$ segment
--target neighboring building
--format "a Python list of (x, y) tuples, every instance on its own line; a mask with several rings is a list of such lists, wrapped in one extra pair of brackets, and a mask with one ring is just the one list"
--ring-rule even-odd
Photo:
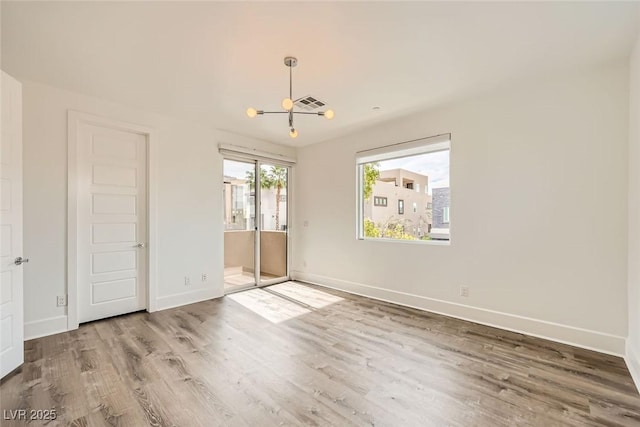
[[(262, 189), (261, 194), (261, 213), (262, 221), (261, 225), (263, 230), (276, 231), (276, 189)], [(279, 230), (282, 231), (287, 229), (287, 188), (282, 188), (280, 192), (279, 209)]]
[(429, 234), (431, 226), (431, 197), (428, 193), (428, 177), (420, 174), (401, 169), (380, 171), (379, 180), (374, 184), (370, 200), (364, 202), (364, 216), (370, 219), (379, 227), (383, 228), (388, 225), (399, 223), (403, 225), (405, 232), (419, 238)]
[(449, 219), (450, 211), (450, 187), (445, 187), (443, 188), (436, 188), (432, 190), (433, 206), (433, 216), (432, 221), (433, 225), (432, 232), (432, 238), (436, 239), (449, 240), (450, 217)]
[(254, 194), (246, 180), (228, 176), (224, 176), (223, 194), (225, 211), (224, 214), (225, 230), (250, 230), (254, 229)]
[[(233, 177), (225, 176), (223, 189), (225, 208), (225, 230), (251, 230), (255, 229), (255, 192), (250, 187), (247, 180)], [(261, 216), (262, 220), (261, 225), (263, 230), (276, 230), (276, 189), (263, 189), (261, 193), (262, 197), (261, 210)], [(280, 193), (279, 210), (279, 230), (286, 230), (287, 224), (287, 195), (286, 188), (282, 188)]]
[(438, 228), (449, 229), (450, 219), (449, 220), (450, 197), (450, 189), (448, 186), (443, 188), (437, 188), (432, 190), (433, 208), (433, 228)]

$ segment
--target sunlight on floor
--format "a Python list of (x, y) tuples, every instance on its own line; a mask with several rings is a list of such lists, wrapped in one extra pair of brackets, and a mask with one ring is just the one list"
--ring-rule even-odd
[(342, 301), (342, 298), (292, 282), (287, 282), (280, 284), (268, 287), (269, 291), (262, 289), (254, 289), (229, 295), (227, 297), (266, 319), (273, 323), (279, 323), (296, 317), (304, 314), (311, 313), (313, 309), (325, 307), (336, 302)]
[[(228, 269), (225, 269), (224, 282), (224, 287), (225, 293), (231, 292), (245, 288), (250, 288), (251, 286), (255, 286), (256, 282), (254, 273), (243, 271), (237, 268), (232, 268)], [(276, 276), (265, 273), (261, 273), (260, 278), (260, 282), (276, 278)]]
[(269, 287), (270, 290), (300, 302), (314, 308), (321, 308), (343, 300), (343, 298), (293, 282), (287, 282)]

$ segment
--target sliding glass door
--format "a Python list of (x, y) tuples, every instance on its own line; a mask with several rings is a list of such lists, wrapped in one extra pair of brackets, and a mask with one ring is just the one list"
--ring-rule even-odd
[(260, 252), (259, 263), (260, 275), (259, 279), (261, 284), (269, 284), (288, 279), (287, 267), (288, 227), (288, 179), (289, 171), (287, 167), (272, 164), (260, 163), (261, 184), (260, 199)]
[(223, 188), (224, 212), (224, 286), (227, 293), (285, 281), (289, 279), (288, 266), (288, 186), (290, 171), (289, 166), (250, 160), (225, 158), (223, 166), (224, 183)]
[(230, 292), (255, 286), (257, 282), (255, 278), (256, 228), (255, 178), (256, 163), (224, 159), (223, 169), (224, 231), (224, 282), (225, 292)]

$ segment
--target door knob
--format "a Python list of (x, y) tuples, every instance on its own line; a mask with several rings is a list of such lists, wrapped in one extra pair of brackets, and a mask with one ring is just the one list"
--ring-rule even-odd
[(137, 246), (139, 248), (145, 248), (145, 244), (143, 243), (138, 243)]
[(24, 263), (28, 263), (29, 261), (29, 259), (28, 258), (18, 257), (16, 259), (15, 257), (14, 264), (16, 265), (20, 265)]

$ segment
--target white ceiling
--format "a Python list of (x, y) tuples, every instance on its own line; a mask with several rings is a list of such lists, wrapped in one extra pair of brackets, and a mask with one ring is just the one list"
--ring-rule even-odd
[[(2, 68), (17, 76), (164, 114), (210, 124), (218, 128), (283, 144), (305, 145), (336, 137), (371, 124), (480, 92), (522, 78), (581, 67), (628, 56), (637, 29), (639, 3), (457, 3), (407, 3), (379, 2), (375, 3), (169, 2), (44, 3), (2, 1)], [(288, 137), (285, 115), (247, 119), (245, 108), (277, 109), (288, 92), (288, 73), (282, 58), (287, 55), (297, 56), (300, 62), (294, 70), (294, 96), (313, 95), (326, 102), (337, 114), (332, 122), (313, 116), (296, 118), (300, 135), (295, 141)]]

